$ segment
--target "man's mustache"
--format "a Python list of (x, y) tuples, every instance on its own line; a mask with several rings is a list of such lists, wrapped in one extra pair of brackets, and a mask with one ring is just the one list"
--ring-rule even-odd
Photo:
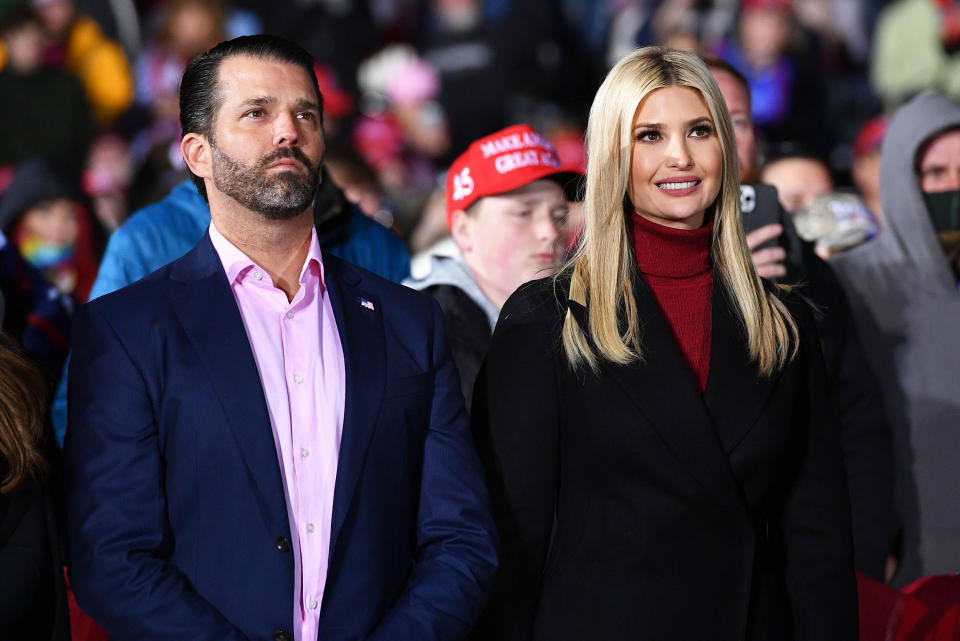
[(295, 147), (281, 147), (261, 159), (260, 164), (261, 167), (266, 167), (272, 163), (281, 159), (292, 158), (300, 162), (312, 173), (315, 171), (315, 168), (303, 151)]

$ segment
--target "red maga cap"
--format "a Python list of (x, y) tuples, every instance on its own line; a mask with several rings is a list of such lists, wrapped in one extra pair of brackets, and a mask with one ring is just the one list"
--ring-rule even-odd
[(448, 171), (446, 181), (446, 199), (448, 228), (451, 224), (453, 211), (465, 209), (482, 197), (504, 193), (540, 179), (554, 175), (572, 173), (571, 169), (563, 165), (555, 148), (544, 136), (525, 123), (506, 128), (475, 141), (453, 162)]

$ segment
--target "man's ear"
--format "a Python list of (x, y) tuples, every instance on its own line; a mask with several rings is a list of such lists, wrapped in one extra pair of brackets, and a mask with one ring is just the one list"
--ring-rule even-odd
[(455, 210), (452, 214), (450, 224), (451, 235), (458, 248), (463, 252), (467, 252), (472, 246), (472, 239), (471, 235), (472, 229), (472, 221), (469, 214), (462, 210)]
[(209, 143), (206, 137), (197, 133), (187, 133), (181, 140), (181, 153), (188, 167), (193, 174), (201, 178), (212, 178), (212, 161), (210, 147)]

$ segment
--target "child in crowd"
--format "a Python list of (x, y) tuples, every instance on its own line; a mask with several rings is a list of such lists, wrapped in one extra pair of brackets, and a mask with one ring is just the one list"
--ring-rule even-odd
[(97, 259), (93, 244), (91, 223), (82, 202), (79, 188), (54, 166), (42, 159), (35, 158), (20, 164), (0, 204), (0, 227), (17, 247), (27, 262), (37, 268), (61, 293), (73, 296), (79, 302), (86, 301), (97, 270)]
[(474, 381), (502, 305), (514, 290), (525, 282), (551, 275), (562, 261), (566, 247), (566, 227), (569, 204), (565, 189), (575, 186), (577, 174), (563, 165), (554, 147), (538, 132), (528, 125), (520, 123), (476, 140), (451, 165), (446, 178), (446, 204), (448, 227), (461, 254), (460, 258), (433, 256), (430, 275), (418, 281), (407, 280), (405, 284), (434, 296), (443, 310), (448, 337), (460, 375), (462, 388), (469, 408)]

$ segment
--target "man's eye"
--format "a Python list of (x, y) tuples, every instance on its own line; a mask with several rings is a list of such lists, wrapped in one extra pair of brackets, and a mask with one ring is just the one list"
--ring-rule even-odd
[(251, 109), (243, 115), (246, 117), (259, 118), (264, 115), (264, 111), (261, 109)]
[(298, 118), (311, 121), (315, 121), (317, 118), (316, 114), (309, 112), (303, 112), (297, 115)]

